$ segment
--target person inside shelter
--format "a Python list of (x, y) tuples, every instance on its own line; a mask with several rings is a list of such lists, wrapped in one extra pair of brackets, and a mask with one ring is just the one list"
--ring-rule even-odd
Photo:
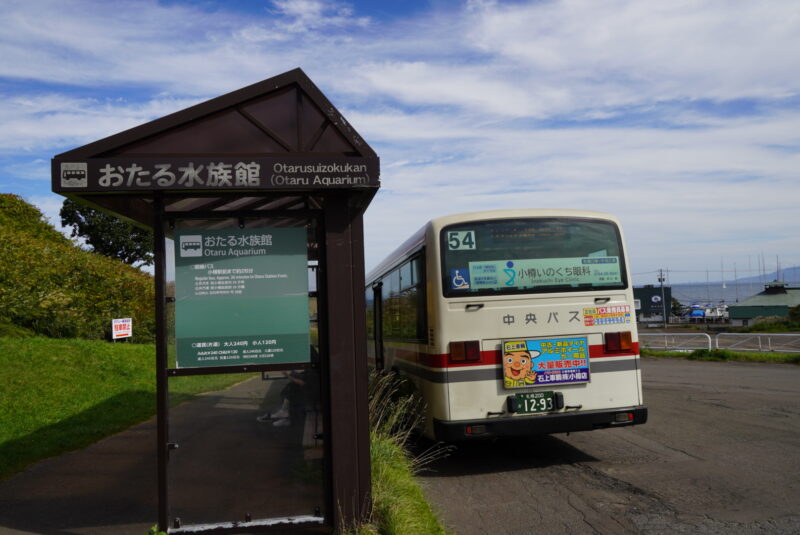
[(283, 387), (280, 394), (282, 400), (280, 408), (264, 413), (256, 418), (259, 422), (272, 421), (275, 427), (291, 426), (293, 415), (301, 414), (307, 409), (314, 409), (319, 397), (319, 390), (318, 371), (315, 367), (319, 361), (319, 355), (313, 344), (310, 348), (311, 368), (305, 369), (300, 372), (294, 371), (290, 372), (284, 371), (283, 374), (288, 380), (287, 384)]

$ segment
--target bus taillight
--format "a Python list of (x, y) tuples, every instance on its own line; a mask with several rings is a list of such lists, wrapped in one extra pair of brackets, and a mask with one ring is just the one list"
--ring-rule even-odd
[(450, 342), (450, 348), (449, 359), (451, 363), (472, 362), (480, 361), (480, 341), (462, 341), (460, 342)]
[(629, 330), (624, 332), (605, 333), (605, 352), (613, 352), (630, 351), (633, 349), (632, 334)]

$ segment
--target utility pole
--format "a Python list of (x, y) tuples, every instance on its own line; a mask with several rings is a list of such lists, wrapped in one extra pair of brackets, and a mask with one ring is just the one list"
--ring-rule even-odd
[(659, 275), (658, 280), (661, 286), (662, 316), (665, 330), (667, 328), (667, 324), (668, 320), (666, 304), (665, 297), (664, 283), (665, 279), (663, 275), (663, 269), (659, 269)]

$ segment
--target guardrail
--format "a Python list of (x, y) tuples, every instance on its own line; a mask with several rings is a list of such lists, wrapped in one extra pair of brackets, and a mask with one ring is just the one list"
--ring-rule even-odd
[(708, 333), (645, 333), (639, 332), (639, 341), (641, 346), (648, 349), (686, 351), (698, 349), (725, 349), (739, 351), (774, 352), (800, 353), (800, 334), (748, 333), (719, 333), (712, 338)]
[(702, 349), (713, 349), (711, 336), (705, 333), (643, 333), (639, 332), (639, 341), (641, 346), (650, 349), (677, 350), (675, 351)]
[(779, 352), (796, 353), (800, 353), (800, 335), (796, 334), (752, 333), (718, 333), (715, 338), (715, 347), (718, 349), (726, 349), (742, 351)]

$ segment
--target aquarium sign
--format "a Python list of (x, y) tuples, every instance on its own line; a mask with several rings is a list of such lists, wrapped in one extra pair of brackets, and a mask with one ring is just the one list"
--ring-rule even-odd
[(174, 240), (176, 275), (175, 324), (178, 368), (307, 362), (310, 358), (307, 257), (307, 232), (304, 228), (257, 228), (218, 230), (176, 230)]

